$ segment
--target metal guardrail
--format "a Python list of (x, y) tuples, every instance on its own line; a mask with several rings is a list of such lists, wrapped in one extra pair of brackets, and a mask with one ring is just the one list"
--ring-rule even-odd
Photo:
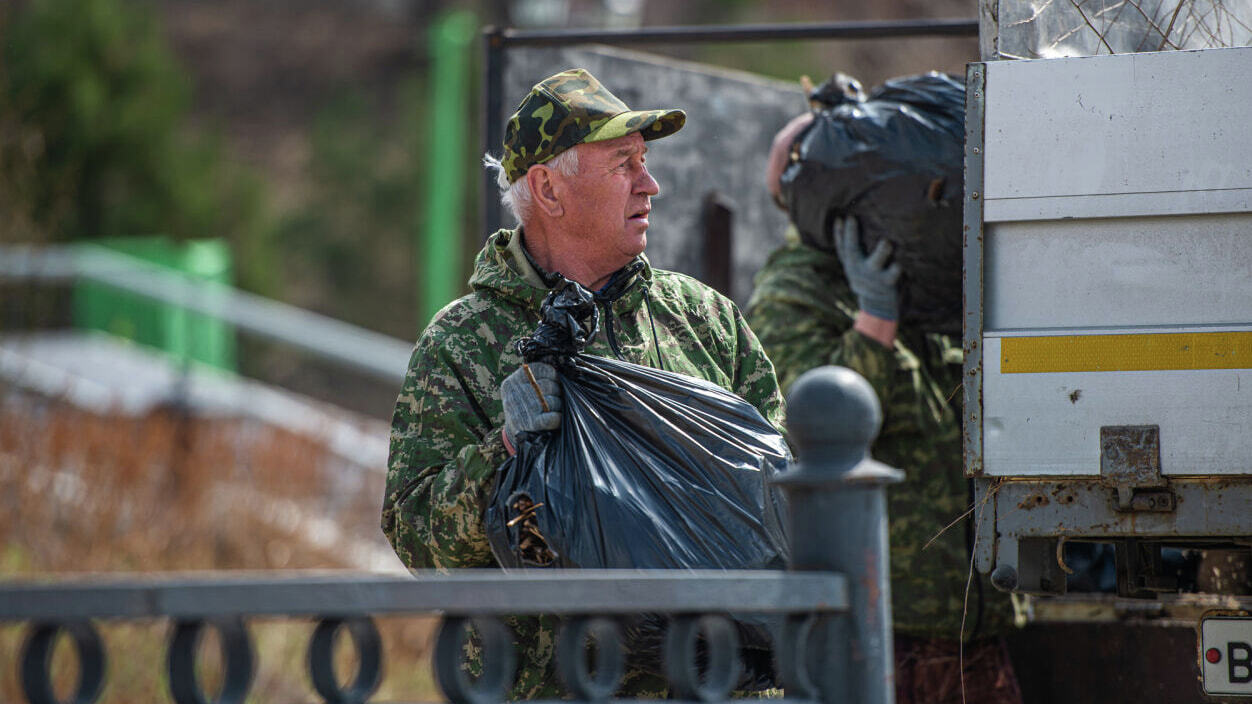
[[(520, 30), (492, 27), (484, 29), (484, 96), (483, 151), (496, 152), (502, 143), (507, 114), (504, 110), (503, 86), (508, 49), (589, 43), (615, 45), (757, 42), (792, 40), (869, 40), (929, 37), (978, 37), (979, 23), (977, 19), (912, 20), (739, 25), (733, 26), (684, 26), (650, 27), (628, 30)], [(483, 205), (484, 233), (492, 233), (501, 226), (501, 211), (494, 174), (487, 172), (484, 176)]]
[[(0, 619), (32, 621), (20, 665), (25, 692), (31, 703), (52, 701), (48, 653), (62, 631), (73, 641), (83, 674), (74, 701), (91, 701), (103, 683), (105, 653), (93, 619), (169, 618), (174, 622), (166, 668), (175, 702), (206, 702), (195, 668), (197, 641), (207, 627), (217, 630), (223, 644), (224, 682), (218, 702), (243, 701), (255, 668), (255, 655), (244, 619), (260, 617), (313, 618), (319, 620), (309, 643), (309, 669), (316, 690), (328, 702), (365, 702), (381, 678), (382, 644), (371, 615), (441, 611), (445, 615), (434, 653), (434, 667), (443, 692), (454, 702), (499, 702), (510, 684), (513, 655), (510, 636), (496, 617), (505, 615), (556, 614), (566, 616), (564, 631), (591, 634), (602, 654), (594, 671), (587, 669), (582, 638), (562, 638), (558, 659), (583, 669), (566, 675), (575, 694), (586, 700), (604, 699), (616, 683), (606, 676), (621, 669), (619, 663), (606, 662), (608, 654), (621, 651), (621, 637), (613, 615), (669, 613), (669, 629), (725, 633), (720, 644), (730, 646), (735, 632), (724, 613), (778, 614), (794, 633), (796, 657), (807, 658), (807, 637), (816, 624), (848, 609), (845, 578), (831, 573), (566, 571), (503, 575), (496, 570), (468, 570), (449, 574), (417, 573), (414, 578), (341, 575), (196, 579), (116, 579), (100, 582), (0, 586)], [(720, 677), (701, 677), (695, 659), (671, 655), (671, 677), (694, 683), (684, 698), (714, 701), (725, 696), (737, 676), (733, 646), (718, 653)], [(340, 687), (333, 676), (333, 645), (338, 629), (348, 629), (360, 659), (348, 687)], [(464, 631), (471, 625), (483, 640), (484, 677), (473, 683), (465, 675)]]
[(839, 574), (744, 571), (541, 570), (503, 574), (496, 569), (414, 572), (414, 578), (398, 576), (365, 576), (360, 574), (316, 573), (287, 577), (264, 573), (198, 578), (180, 577), (156, 578), (140, 576), (5, 584), (0, 591), (0, 620), (36, 620), (143, 618), (207, 619), (228, 616), (265, 616), (316, 617), (330, 613), (340, 617), (437, 611), (450, 614), (503, 615), (521, 613), (572, 615), (588, 613), (620, 614), (662, 611), (674, 613), (729, 612), (771, 613), (844, 611), (848, 606), (846, 579)]
[(0, 245), (0, 279), (58, 282), (89, 280), (219, 319), (257, 336), (291, 345), (320, 357), (398, 385), (403, 379), (413, 348), (409, 343), (316, 313), (239, 290), (223, 284), (198, 280), (100, 247), (69, 245), (56, 246)]
[[(579, 701), (608, 701), (615, 693), (624, 670), (625, 648), (618, 619), (639, 614), (664, 615), (663, 665), (673, 695), (682, 701), (727, 701), (740, 671), (738, 633), (730, 614), (771, 615), (774, 667), (789, 701), (889, 704), (893, 699), (885, 485), (899, 479), (899, 472), (868, 459), (867, 451), (882, 417), (869, 383), (849, 370), (825, 366), (798, 379), (789, 397), (789, 428), (798, 460), (774, 480), (786, 495), (790, 561), (789, 571), (461, 570), (448, 573), (418, 572), (412, 578), (354, 574), (251, 575), (202, 577), (78, 579), (0, 583), (0, 620), (29, 623), (19, 665), (24, 694), (31, 703), (59, 702), (52, 689), (51, 651), (60, 634), (69, 635), (80, 662), (78, 684), (69, 701), (88, 704), (98, 697), (105, 674), (105, 650), (95, 620), (165, 618), (174, 623), (165, 661), (171, 696), (179, 704), (208, 702), (196, 672), (197, 645), (206, 628), (219, 633), (225, 677), (216, 700), (221, 704), (244, 702), (256, 666), (246, 620), (250, 618), (316, 618), (319, 622), (309, 642), (308, 667), (314, 688), (326, 703), (368, 702), (381, 677), (382, 647), (372, 615), (429, 612), (444, 615), (433, 653), (437, 683), (448, 699), (459, 704), (502, 702), (513, 684), (516, 665), (514, 638), (501, 616), (548, 613), (562, 616), (555, 661), (567, 690)], [(358, 654), (358, 666), (346, 687), (339, 684), (332, 664), (338, 631), (347, 630)], [(472, 679), (465, 651), (471, 631), (477, 634), (481, 674)]]

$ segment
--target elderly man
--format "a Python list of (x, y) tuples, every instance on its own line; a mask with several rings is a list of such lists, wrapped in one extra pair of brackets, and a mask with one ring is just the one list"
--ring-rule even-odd
[[(652, 199), (660, 190), (645, 165), (649, 142), (677, 132), (686, 120), (682, 110), (632, 111), (584, 70), (574, 69), (547, 78), (533, 87), (507, 125), (503, 158), (486, 160), (499, 171), (504, 201), (521, 225), (494, 233), (477, 257), (468, 295), (449, 304), (434, 317), (418, 340), (395, 410), (382, 527), (402, 561), (412, 568), (455, 568), (496, 566), (485, 533), (483, 516), (495, 472), (511, 452), (519, 433), (553, 429), (560, 423), (560, 397), (554, 369), (544, 364), (529, 365), (546, 397), (547, 412), (521, 369), (514, 341), (534, 331), (542, 302), (558, 273), (592, 290), (601, 309), (602, 332), (585, 351), (709, 380), (745, 398), (776, 426), (781, 425), (781, 398), (770, 362), (733, 302), (688, 276), (651, 268), (644, 255)], [(522, 661), (512, 698), (556, 697), (561, 694), (552, 661), (553, 640), (550, 619), (514, 619)], [(634, 695), (659, 694), (664, 684), (637, 671), (627, 675), (622, 691)]]

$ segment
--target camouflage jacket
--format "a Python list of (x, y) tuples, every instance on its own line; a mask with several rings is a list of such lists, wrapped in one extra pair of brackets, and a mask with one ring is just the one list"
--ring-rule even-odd
[[(486, 536), (483, 518), (495, 471), (507, 457), (501, 437), (503, 415), (498, 386), (521, 362), (513, 343), (534, 331), (548, 286), (523, 249), (518, 231), (502, 230), (492, 236), (477, 257), (470, 283), (473, 293), (456, 300), (437, 313), (418, 340), (394, 411), (382, 527), (401, 560), (410, 568), (459, 568), (496, 566)], [(658, 367), (658, 353), (665, 369), (711, 381), (751, 402), (774, 426), (782, 428), (782, 402), (772, 366), (733, 302), (688, 276), (650, 268), (645, 260), (634, 286), (601, 313), (601, 330), (585, 351), (590, 354), (619, 358), (641, 365)], [(519, 645), (519, 679), (512, 698), (557, 697), (552, 659), (553, 635), (551, 619), (514, 619)], [(656, 694), (655, 683), (635, 687), (633, 694)]]
[[(871, 451), (875, 459), (905, 471), (905, 481), (888, 489), (889, 528), (893, 617), (896, 632), (923, 637), (959, 638), (964, 596), (970, 562), (966, 542), (968, 521), (956, 521), (969, 506), (968, 481), (963, 477), (960, 420), (962, 349), (947, 336), (902, 330), (893, 350), (889, 349), (851, 329), (858, 308), (836, 255), (803, 245), (790, 230), (787, 244), (773, 253), (757, 277), (746, 314), (769, 354), (784, 391), (806, 370), (826, 364), (842, 365), (862, 373), (876, 390), (883, 407), (883, 425)], [(966, 634), (1002, 632), (1011, 620), (1011, 606), (1006, 596), (993, 590), (984, 577), (971, 582)]]

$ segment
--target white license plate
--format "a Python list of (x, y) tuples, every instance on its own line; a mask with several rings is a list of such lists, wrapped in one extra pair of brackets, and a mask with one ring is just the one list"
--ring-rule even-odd
[(1203, 616), (1200, 623), (1199, 654), (1204, 693), (1214, 695), (1243, 695), (1252, 696), (1252, 616)]

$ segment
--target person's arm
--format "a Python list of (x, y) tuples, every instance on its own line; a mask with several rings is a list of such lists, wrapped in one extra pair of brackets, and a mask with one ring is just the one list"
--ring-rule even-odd
[(732, 313), (736, 339), (737, 363), (733, 377), (733, 392), (755, 406), (765, 419), (785, 435), (785, 419), (783, 399), (773, 365), (767, 356), (762, 345), (734, 303), (728, 303)]
[(381, 526), (400, 559), (410, 568), (452, 568), (494, 566), (495, 562), (487, 541), (483, 516), (495, 471), (508, 456), (503, 443), (499, 402), (473, 383), (485, 376), (457, 364), (446, 344), (435, 344), (426, 335), (416, 349), (393, 415), (390, 452)]
[(884, 239), (879, 241), (871, 253), (863, 253), (859, 237), (859, 224), (853, 216), (835, 219), (833, 237), (842, 267), (859, 309), (854, 320), (853, 329), (889, 349), (893, 347), (896, 336), (899, 313), (899, 296), (898, 285), (901, 272), (899, 264), (889, 262), (892, 251), (890, 242)]
[(891, 396), (902, 376), (907, 379), (917, 369), (917, 360), (913, 355), (894, 343), (894, 329), (891, 340), (878, 339), (857, 327), (857, 318), (874, 322), (864, 311), (858, 310), (857, 301), (844, 279), (843, 267), (836, 254), (801, 244), (796, 237), (788, 237), (788, 244), (773, 253), (756, 278), (756, 287), (748, 307), (747, 318), (773, 364), (783, 392), (805, 371), (827, 364), (845, 366), (865, 376), (881, 399)]
[(792, 227), (788, 232), (786, 244), (773, 252), (756, 277), (754, 290), (746, 310), (747, 321), (774, 367), (781, 390), (785, 394), (800, 375), (812, 368), (826, 364), (839, 347), (841, 336), (852, 327), (855, 308), (842, 277), (842, 269), (834, 254), (802, 244)]
[(898, 330), (898, 323), (894, 320), (884, 319), (862, 310), (858, 310), (853, 322), (853, 330), (876, 342), (885, 348), (891, 349), (894, 345)]

